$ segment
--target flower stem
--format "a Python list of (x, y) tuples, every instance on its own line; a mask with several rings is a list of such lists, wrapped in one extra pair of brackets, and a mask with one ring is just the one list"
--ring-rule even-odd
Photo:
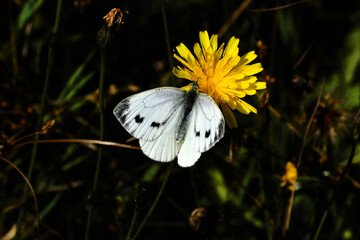
[[(104, 105), (104, 85), (106, 72), (107, 60), (107, 56), (106, 52), (100, 50), (101, 54), (100, 71), (99, 94), (99, 104), (100, 126), (100, 141), (104, 140)], [(92, 192), (97, 195), (98, 186), (99, 182), (100, 169), (103, 149), (101, 145), (100, 145), (98, 150), (98, 154), (97, 159), (95, 171)], [(94, 206), (95, 205), (91, 204), (89, 210), (87, 221), (85, 236), (85, 240), (86, 240), (90, 239), (90, 235), (92, 218), (94, 210)]]
[(146, 215), (143, 219), (141, 223), (136, 232), (132, 238), (127, 238), (127, 240), (132, 239), (130, 240), (135, 240), (140, 233), (145, 224), (152, 213), (158, 202), (162, 194), (169, 177), (173, 167), (174, 166), (176, 161), (172, 161), (172, 162), (167, 171), (163, 182), (159, 191), (155, 199)]
[[(45, 105), (50, 79), (52, 72), (55, 54), (56, 35), (58, 31), (59, 22), (61, 10), (62, 0), (58, 0), (55, 21), (53, 29), (53, 35), (49, 45), (48, 58), (45, 80), (42, 93), (41, 99), (39, 116), (36, 128), (36, 131), (40, 131), (43, 121)], [(22, 205), (23, 205), (21, 209), (18, 217), (17, 222), (16, 232), (14, 240), (19, 239), (22, 222), (25, 210), (25, 204), (28, 194), (29, 189), (26, 184), (24, 187), (23, 194), (21, 200)], [(30, 162), (27, 175), (27, 178), (30, 182), (33, 173), (33, 169), (35, 161), (37, 154), (38, 144), (34, 144), (32, 150)], [(39, 141), (39, 135), (35, 135), (34, 139)]]

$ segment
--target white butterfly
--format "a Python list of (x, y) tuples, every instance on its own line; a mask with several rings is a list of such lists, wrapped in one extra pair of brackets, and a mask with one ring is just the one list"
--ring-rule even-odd
[(117, 105), (113, 111), (115, 116), (126, 130), (133, 136), (139, 139), (140, 145), (142, 150), (145, 155), (154, 160), (162, 162), (167, 162), (172, 160), (177, 156), (179, 165), (183, 167), (189, 167), (195, 164), (202, 153), (208, 150), (218, 142), (223, 137), (225, 124), (223, 116), (217, 105), (211, 97), (203, 93), (199, 93), (196, 81), (192, 85), (189, 91), (172, 87), (163, 87), (150, 90), (133, 95), (123, 100)]

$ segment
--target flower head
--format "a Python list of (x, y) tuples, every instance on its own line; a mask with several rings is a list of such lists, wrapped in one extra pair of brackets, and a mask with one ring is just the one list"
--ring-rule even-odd
[[(200, 39), (200, 44), (196, 43), (193, 50), (196, 56), (196, 58), (186, 46), (182, 43), (176, 48), (179, 55), (174, 54), (174, 57), (184, 65), (184, 67), (174, 67), (173, 72), (176, 77), (198, 82), (199, 87), (199, 91), (207, 94), (213, 98), (215, 102), (221, 106), (226, 120), (230, 128), (237, 127), (235, 116), (230, 109), (235, 110), (235, 109), (244, 114), (249, 114), (250, 112), (257, 113), (257, 109), (241, 99), (248, 95), (254, 95), (257, 90), (266, 88), (266, 82), (257, 82), (257, 77), (253, 75), (262, 71), (263, 69), (260, 63), (249, 64), (258, 56), (252, 51), (240, 57), (238, 45), (240, 40), (232, 36), (226, 47), (224, 43), (218, 48), (218, 35), (212, 35), (210, 39), (206, 30), (199, 33)], [(189, 89), (191, 84), (184, 88)]]
[(295, 163), (290, 162), (287, 162), (285, 169), (285, 173), (284, 174), (281, 178), (282, 182), (280, 185), (282, 187), (287, 186), (289, 190), (293, 190), (296, 182), (297, 176), (297, 169), (294, 164)]

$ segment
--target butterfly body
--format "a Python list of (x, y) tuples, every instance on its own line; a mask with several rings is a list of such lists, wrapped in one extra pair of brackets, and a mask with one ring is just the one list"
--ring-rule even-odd
[(179, 127), (177, 131), (176, 137), (176, 141), (178, 142), (182, 140), (186, 132), (188, 124), (194, 104), (198, 95), (197, 91), (198, 89), (197, 85), (192, 85), (195, 87), (191, 87), (189, 91), (187, 92), (186, 93), (184, 100), (183, 108), (184, 108)]
[(185, 167), (191, 166), (197, 161), (201, 154), (209, 149), (224, 136), (224, 118), (218, 106), (210, 96), (198, 92), (198, 87), (195, 82), (188, 91), (182, 89), (171, 87), (166, 87), (158, 88), (139, 93), (129, 97), (120, 102), (115, 108), (113, 112), (116, 117), (122, 125), (130, 134), (139, 139), (141, 148), (145, 155), (156, 161), (167, 162), (173, 160), (177, 155), (179, 165)]

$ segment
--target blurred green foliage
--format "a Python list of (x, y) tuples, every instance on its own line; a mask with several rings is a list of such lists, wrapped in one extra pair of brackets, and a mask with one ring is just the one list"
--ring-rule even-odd
[[(264, 68), (258, 79), (268, 82), (268, 89), (256, 96), (244, 99), (259, 108), (259, 114), (246, 116), (236, 113), (239, 129), (226, 129), (225, 137), (211, 150), (203, 154), (194, 167), (186, 169), (177, 166), (173, 169), (163, 195), (138, 239), (313, 239), (324, 212), (329, 211), (318, 239), (360, 239), (359, 221), (360, 182), (360, 151), (358, 147), (349, 171), (340, 184), (339, 179), (354, 144), (354, 115), (359, 111), (360, 89), (360, 2), (356, 0), (340, 1), (308, 0), (285, 8), (273, 9), (290, 3), (286, 1), (253, 1), (218, 42), (227, 42), (232, 35), (240, 38), (240, 55), (255, 49)], [(55, 60), (46, 103), (46, 115), (44, 121), (55, 119), (57, 125), (39, 139), (99, 139), (98, 86), (100, 56), (96, 43), (97, 33), (104, 23), (102, 19), (113, 7), (129, 11), (124, 17), (114, 48), (109, 54), (106, 78), (105, 139), (109, 141), (124, 143), (130, 137), (113, 116), (111, 111), (119, 101), (136, 92), (165, 85), (183, 86), (188, 83), (181, 79), (171, 80), (165, 35), (169, 37), (171, 51), (181, 42), (190, 48), (198, 41), (199, 30), (207, 30), (210, 34), (216, 34), (242, 2), (231, 0), (208, 0), (164, 1), (168, 30), (165, 34), (160, 1), (107, 1), (85, 0), (63, 1), (58, 33), (52, 34), (57, 1), (29, 0), (9, 0), (0, 2), (0, 23), (2, 31), (0, 35), (0, 155), (8, 159), (26, 173), (29, 166), (31, 144), (18, 147), (10, 142), (35, 132), (46, 69), (49, 43), (54, 45)], [(96, 144), (60, 143), (40, 143), (31, 182), (36, 191), (41, 218), (40, 239), (83, 239), (89, 206), (95, 204), (91, 239), (125, 239), (136, 207), (139, 213), (136, 225), (144, 217), (160, 187), (169, 164), (153, 162), (139, 151), (110, 146), (105, 146), (98, 193), (91, 192), (93, 182), (97, 150)], [(0, 166), (0, 239), (11, 236), (21, 208), (25, 207), (25, 216), (22, 222), (21, 239), (34, 239), (36, 235), (36, 217), (31, 195), (23, 207), (20, 200), (25, 182), (13, 168), (2, 162)], [(285, 173), (286, 162), (298, 160), (305, 131), (314, 109), (321, 87), (324, 91), (309, 130), (298, 171), (289, 228), (284, 238), (282, 233), (287, 215), (286, 210), (291, 199), (291, 192), (285, 187), (280, 187), (281, 178)], [(328, 204), (332, 193), (336, 194), (332, 205)], [(30, 141), (31, 136), (18, 143)], [(137, 140), (128, 143), (137, 146)], [(135, 204), (134, 198), (142, 200)]]

